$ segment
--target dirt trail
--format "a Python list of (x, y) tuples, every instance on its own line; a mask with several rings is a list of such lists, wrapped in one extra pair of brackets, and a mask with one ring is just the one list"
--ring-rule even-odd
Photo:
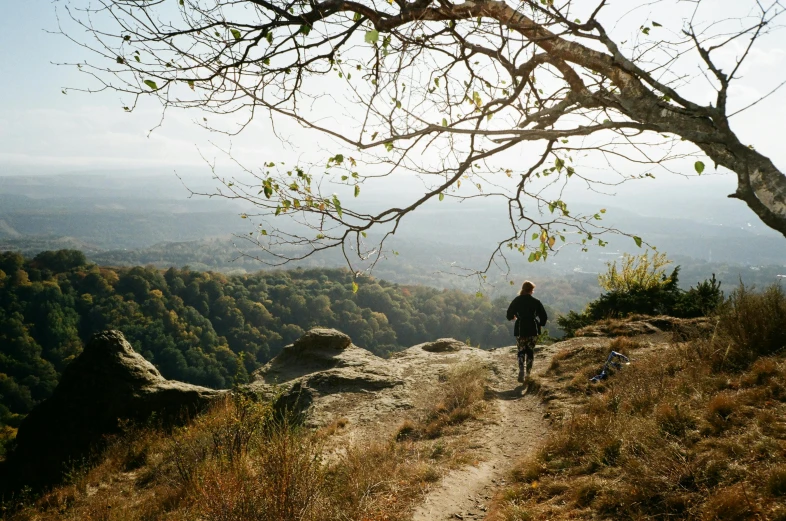
[[(548, 433), (548, 426), (543, 417), (543, 410), (540, 400), (532, 393), (528, 393), (528, 385), (517, 383), (515, 349), (503, 348), (495, 352), (494, 363), (497, 367), (498, 378), (492, 382), (493, 397), (491, 404), (497, 411), (495, 423), (484, 426), (478, 434), (477, 445), (483, 459), (479, 464), (462, 468), (448, 474), (427, 495), (424, 501), (416, 509), (413, 515), (413, 521), (442, 521), (450, 519), (485, 520), (489, 502), (499, 488), (504, 486), (507, 473), (520, 458), (536, 448)], [(547, 368), (553, 353), (549, 347), (543, 347), (537, 351), (533, 373), (537, 376)]]

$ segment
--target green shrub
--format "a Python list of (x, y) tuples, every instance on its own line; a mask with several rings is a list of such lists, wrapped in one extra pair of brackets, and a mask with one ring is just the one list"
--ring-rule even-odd
[(557, 323), (565, 332), (568, 337), (574, 336), (577, 330), (603, 319), (612, 318), (622, 318), (633, 314), (650, 315), (667, 315), (688, 318), (711, 315), (723, 304), (724, 300), (720, 282), (712, 274), (712, 278), (698, 283), (686, 291), (678, 287), (680, 266), (676, 266), (668, 277), (664, 270), (663, 258), (655, 256), (660, 261), (652, 265), (645, 254), (639, 257), (625, 256), (621, 270), (617, 269), (616, 263), (610, 264), (607, 273), (599, 276), (600, 285), (609, 291), (589, 303), (583, 312), (579, 313), (572, 311), (557, 318)]

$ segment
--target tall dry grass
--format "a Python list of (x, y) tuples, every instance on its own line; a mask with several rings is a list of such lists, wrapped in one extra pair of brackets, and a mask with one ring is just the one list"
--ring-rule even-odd
[(449, 444), (426, 439), (479, 413), (486, 382), (485, 368), (461, 365), (452, 368), (430, 395), (430, 408), (415, 415), (415, 429), (430, 434), (421, 440), (398, 438), (348, 444), (330, 452), (331, 458), (326, 458), (325, 444), (331, 430), (343, 429), (348, 423), (343, 418), (327, 429), (311, 430), (296, 424), (275, 411), (270, 403), (239, 393), (218, 402), (187, 425), (168, 431), (152, 427), (131, 427), (109, 444), (97, 465), (74, 470), (68, 483), (2, 514), (3, 521), (95, 520), (108, 521), (188, 520), (219, 521), (289, 521), (356, 520), (403, 521), (408, 518), (413, 501), (441, 476), (441, 468), (452, 465), (458, 457)]
[(439, 386), (432, 392), (425, 395), (429, 403), (421, 417), (415, 421), (407, 420), (400, 426), (397, 437), (400, 440), (406, 438), (417, 438), (436, 439), (443, 435), (446, 429), (459, 425), (468, 420), (477, 416), (484, 409), (484, 398), (490, 370), (485, 366), (477, 362), (464, 362), (450, 368), (442, 378)]
[(774, 354), (786, 348), (786, 295), (780, 285), (771, 285), (761, 292), (755, 292), (741, 284), (730, 296), (720, 312), (720, 318), (715, 336), (701, 347), (708, 350), (716, 369), (741, 369), (760, 357)]

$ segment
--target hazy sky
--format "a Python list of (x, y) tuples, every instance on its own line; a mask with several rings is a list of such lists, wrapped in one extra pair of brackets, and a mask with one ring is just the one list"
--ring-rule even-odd
[[(57, 66), (53, 62), (73, 62), (89, 58), (87, 53), (62, 37), (45, 31), (57, 29), (56, 9), (62, 11), (62, 2), (48, 0), (0, 1), (0, 69), (4, 73), (0, 86), (0, 174), (82, 171), (100, 169), (140, 169), (151, 172), (171, 171), (174, 165), (204, 165), (196, 152), (197, 147), (210, 153), (210, 139), (222, 140), (196, 127), (192, 122), (194, 114), (171, 111), (163, 125), (148, 137), (148, 130), (157, 124), (161, 108), (150, 100), (143, 102), (142, 108), (129, 115), (122, 110), (124, 103), (116, 93), (85, 94), (76, 92), (63, 95), (61, 88), (86, 86), (88, 79), (73, 67)], [(786, 130), (786, 88), (747, 112), (734, 118), (733, 125), (739, 136), (773, 159), (782, 168), (786, 167), (786, 149), (783, 145), (783, 135)], [(786, 79), (786, 33), (779, 31), (765, 41), (751, 56), (743, 78), (732, 93), (732, 105), (754, 99)], [(237, 145), (251, 151), (250, 159), (261, 158), (278, 146), (264, 126), (260, 125), (237, 141)], [(712, 9), (722, 12), (747, 0), (707, 0)], [(616, 9), (632, 5), (629, 0), (609, 2)], [(655, 6), (653, 17), (664, 23), (669, 20)]]

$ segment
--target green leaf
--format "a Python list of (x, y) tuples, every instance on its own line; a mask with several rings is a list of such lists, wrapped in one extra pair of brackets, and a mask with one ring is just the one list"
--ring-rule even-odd
[(268, 235), (268, 232), (264, 229), (263, 228), (260, 232), (261, 235), (266, 236)]
[(361, 233), (362, 237), (366, 238), (367, 237), (367, 233), (365, 231), (361, 231)]
[(529, 254), (528, 261), (529, 263), (534, 262), (536, 259), (535, 253), (533, 252)]
[(137, 62), (141, 62), (140, 57), (138, 54), (135, 54), (134, 57)]
[(352, 284), (352, 288), (353, 294), (358, 292), (358, 290), (359, 288), (357, 283), (353, 281)]
[(402, 105), (400, 100), (396, 100), (396, 108), (399, 108), (400, 109)]
[(483, 297), (483, 293), (479, 291), (478, 292), (477, 291), (475, 295), (476, 297), (477, 298), (481, 298)]
[(311, 26), (305, 24), (300, 27), (299, 33), (305, 35), (303, 36), (307, 36), (310, 32), (311, 30)]
[(696, 171), (699, 175), (701, 175), (705, 168), (705, 164), (701, 161), (696, 161), (694, 165), (694, 167)]
[(444, 193), (440, 193), (439, 196), (439, 201), (443, 201), (445, 196), (444, 197)]
[(117, 57), (116, 58), (116, 62), (119, 64), (125, 64), (125, 59), (119, 56)]
[(230, 31), (235, 40), (240, 40), (242, 36), (240, 31), (236, 29), (232, 28)]
[(268, 32), (266, 35), (266, 39), (270, 45), (272, 42), (273, 37), (272, 32)]
[(376, 43), (379, 39), (379, 32), (376, 30), (370, 30), (365, 33), (365, 42), (368, 43)]
[(157, 90), (158, 88), (156, 82), (152, 80), (144, 80), (144, 82), (143, 83), (153, 90)]
[(387, 142), (386, 144), (385, 142), (385, 147), (388, 152), (393, 150), (394, 147), (393, 142)]
[(191, 90), (195, 90), (195, 84), (193, 80), (188, 80), (187, 83)]
[(642, 246), (642, 240), (641, 238), (637, 236), (633, 236), (633, 239), (637, 246), (640, 247)]
[(447, 119), (445, 118), (443, 118), (442, 121), (442, 125), (443, 127), (447, 127), (448, 125)]
[(662, 27), (662, 24), (659, 23), (655, 21), (652, 21), (652, 25), (655, 27)]
[(641, 30), (642, 33), (646, 35), (649, 35), (650, 29), (649, 27), (642, 27)]
[(356, 22), (360, 21), (361, 17), (361, 14), (359, 13), (355, 13), (353, 17), (353, 21)]
[(336, 209), (339, 218), (343, 218), (343, 210), (340, 201), (337, 196), (333, 195), (332, 201)]
[(338, 154), (333, 158), (336, 164), (340, 164), (343, 162), (344, 158), (345, 157), (341, 154)]
[(359, 185), (355, 185), (354, 194), (355, 197), (358, 197), (360, 193), (360, 189)]

